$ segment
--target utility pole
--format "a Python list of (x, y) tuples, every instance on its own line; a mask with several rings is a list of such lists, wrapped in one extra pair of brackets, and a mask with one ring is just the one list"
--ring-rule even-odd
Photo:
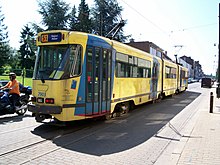
[(216, 90), (217, 98), (220, 98), (220, 49), (219, 51), (220, 44), (219, 46), (220, 42), (220, 2), (219, 5), (219, 36), (218, 51), (218, 85)]

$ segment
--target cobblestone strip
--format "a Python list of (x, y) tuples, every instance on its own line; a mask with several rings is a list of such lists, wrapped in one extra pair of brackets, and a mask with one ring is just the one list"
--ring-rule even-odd
[(200, 113), (199, 119), (191, 135), (192, 138), (189, 138), (179, 160), (178, 165), (193, 164), (193, 165), (202, 164), (214, 164), (219, 165), (220, 163), (220, 139), (219, 141), (220, 133), (220, 115), (219, 113), (215, 113), (211, 114), (207, 112), (207, 109), (203, 109)]

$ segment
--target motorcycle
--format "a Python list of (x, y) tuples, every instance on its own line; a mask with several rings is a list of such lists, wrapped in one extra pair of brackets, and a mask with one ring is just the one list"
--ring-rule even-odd
[(20, 95), (18, 99), (15, 104), (15, 109), (12, 109), (12, 107), (11, 103), (9, 99), (9, 93), (10, 89), (6, 89), (0, 90), (0, 115), (10, 114), (14, 114), (15, 113), (19, 115), (24, 115), (26, 113), (27, 109), (27, 104), (29, 101), (30, 96), (32, 92), (32, 88), (28, 86), (22, 86), (21, 84), (20, 91)]

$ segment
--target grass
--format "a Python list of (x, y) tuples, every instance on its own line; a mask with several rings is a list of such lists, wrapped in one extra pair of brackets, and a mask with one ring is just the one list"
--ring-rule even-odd
[[(26, 78), (25, 76), (24, 81), (24, 85), (23, 82), (23, 77), (21, 76), (17, 76), (16, 79), (25, 86), (29, 86), (32, 87), (32, 78)], [(0, 76), (0, 80), (9, 80), (9, 76)]]

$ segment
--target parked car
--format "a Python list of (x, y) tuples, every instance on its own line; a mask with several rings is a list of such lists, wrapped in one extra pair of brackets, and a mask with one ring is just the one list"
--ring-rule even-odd
[(188, 78), (188, 84), (192, 83), (192, 78)]
[(211, 78), (202, 78), (201, 85), (201, 87), (207, 87), (211, 88), (214, 83)]

